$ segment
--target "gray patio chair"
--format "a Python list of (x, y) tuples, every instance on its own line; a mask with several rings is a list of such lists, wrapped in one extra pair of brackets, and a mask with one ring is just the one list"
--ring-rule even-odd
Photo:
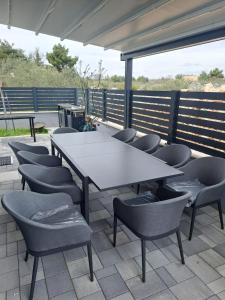
[(151, 154), (153, 155), (153, 156), (162, 160), (166, 162), (167, 164), (176, 168), (178, 168), (184, 165), (190, 160), (191, 156), (191, 150), (188, 146), (181, 144), (173, 144), (162, 147), (155, 152)]
[(127, 128), (118, 132), (111, 137), (113, 137), (117, 139), (126, 143), (129, 143), (133, 141), (136, 135), (136, 130), (132, 128)]
[(92, 249), (91, 248), (91, 230), (82, 216), (73, 205), (69, 195), (61, 193), (46, 195), (30, 192), (15, 191), (5, 194), (2, 200), (2, 205), (6, 210), (15, 220), (24, 237), (27, 249), (25, 260), (26, 262), (29, 254), (34, 256), (33, 270), (29, 300), (32, 300), (35, 286), (35, 282), (38, 266), (39, 258), (47, 255), (74, 248), (83, 246), (87, 246), (87, 250), (90, 270), (90, 280), (93, 281)]
[(144, 136), (140, 138), (139, 138), (135, 141), (129, 144), (132, 145), (134, 147), (139, 149), (145, 152), (150, 154), (154, 152), (158, 147), (161, 139), (157, 134), (149, 134)]
[(44, 194), (64, 192), (70, 195), (72, 199), (74, 204), (80, 204), (81, 208), (81, 211), (83, 211), (82, 198), (82, 194), (80, 189), (73, 180), (72, 175), (68, 168), (64, 167), (49, 167), (29, 164), (19, 165), (18, 171), (23, 177), (27, 183), (31, 191)]
[(176, 192), (160, 187), (156, 195), (150, 194), (137, 196), (136, 198), (125, 200), (121, 200), (118, 198), (113, 199), (114, 213), (114, 232), (113, 241), (114, 247), (116, 246), (117, 220), (118, 219), (123, 223), (136, 235), (141, 239), (142, 257), (142, 281), (145, 282), (145, 269), (146, 245), (146, 240), (153, 240), (165, 237), (176, 232), (182, 264), (185, 264), (183, 253), (182, 245), (179, 228), (181, 216), (184, 208), (187, 203), (191, 193)]
[(50, 167), (54, 167), (61, 166), (62, 164), (62, 160), (59, 158), (58, 157), (46, 154), (41, 154), (41, 155), (25, 151), (19, 151), (18, 153), (17, 151), (17, 156), (20, 163), (21, 164), (28, 164), (41, 165)]
[(224, 229), (223, 217), (221, 201), (225, 190), (225, 159), (217, 157), (205, 157), (190, 161), (188, 164), (179, 169), (184, 172), (184, 175), (175, 178), (167, 179), (167, 186), (175, 190), (184, 191), (189, 191), (192, 195), (188, 205), (192, 208), (191, 226), (190, 227), (189, 240), (191, 240), (193, 232), (196, 213), (197, 209), (215, 203), (218, 207), (221, 229)]
[[(20, 165), (20, 157), (18, 156), (18, 152), (21, 151), (25, 151), (37, 154), (44, 155), (48, 155), (49, 153), (48, 148), (44, 146), (34, 146), (28, 145), (24, 143), (13, 141), (8, 142), (8, 144), (13, 151)], [(25, 187), (25, 182), (23, 178), (23, 176), (21, 181), (22, 187), (23, 191)]]
[(79, 132), (79, 131), (73, 128), (69, 127), (60, 127), (56, 129), (53, 131), (53, 134), (57, 134), (70, 133), (74, 133)]

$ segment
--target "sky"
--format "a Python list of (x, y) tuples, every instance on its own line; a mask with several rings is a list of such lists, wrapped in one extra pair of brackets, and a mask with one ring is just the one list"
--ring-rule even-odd
[[(201, 73), (201, 71), (208, 71), (216, 67), (217, 67), (223, 70), (225, 75), (225, 40), (215, 42), (206, 44), (151, 56), (135, 59), (133, 63), (133, 76), (137, 77), (142, 75), (153, 79), (172, 76), (173, 77), (177, 74), (193, 75)], [(4, 25), (0, 25), (0, 39), (13, 43), (15, 47), (23, 49), (27, 55), (35, 50), (35, 48), (39, 48), (40, 52), (44, 54), (51, 51), (54, 44), (60, 43), (69, 49), (69, 54), (72, 56), (78, 56), (84, 65), (90, 64), (91, 70), (97, 69), (99, 60), (101, 60), (107, 74), (111, 76), (115, 74), (120, 75), (124, 75), (124, 62), (120, 61), (120, 51), (110, 50), (104, 51), (104, 49), (100, 47), (89, 45), (84, 47), (81, 43), (68, 40), (61, 42), (59, 38), (42, 34), (36, 36), (33, 32), (13, 27), (14, 28), (9, 29)]]

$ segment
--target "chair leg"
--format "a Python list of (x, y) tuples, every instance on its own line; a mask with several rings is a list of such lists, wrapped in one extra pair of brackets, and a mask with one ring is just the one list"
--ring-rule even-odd
[(140, 192), (140, 184), (137, 184), (136, 187), (136, 194), (138, 195)]
[(117, 229), (117, 218), (115, 214), (114, 215), (113, 231), (113, 246), (116, 247), (116, 243)]
[(182, 243), (181, 239), (180, 230), (178, 229), (176, 233), (177, 237), (178, 244), (181, 258), (181, 263), (184, 264), (185, 264), (184, 256), (183, 251)]
[(35, 286), (35, 282), (37, 273), (38, 265), (39, 257), (34, 257), (34, 262), (33, 266), (32, 279), (30, 293), (29, 300), (32, 300), (33, 298), (34, 290)]
[(27, 262), (29, 257), (29, 254), (27, 250), (26, 249), (25, 259), (24, 257), (25, 262)]
[(88, 258), (89, 263), (90, 275), (90, 280), (93, 281), (94, 279), (93, 272), (93, 268), (92, 253), (91, 242), (88, 242), (87, 246)]
[(82, 200), (80, 203), (80, 211), (83, 216), (84, 216), (84, 204)]
[(145, 277), (146, 273), (146, 249), (145, 240), (142, 239), (141, 242), (142, 259), (142, 282), (145, 282), (146, 280), (146, 275)]
[(189, 236), (189, 240), (191, 240), (193, 232), (195, 219), (196, 213), (196, 209), (194, 206), (193, 208), (191, 220), (191, 223)]
[(218, 204), (219, 217), (220, 219), (221, 229), (224, 229), (223, 214), (221, 202), (221, 200), (218, 200), (217, 204)]
[(22, 185), (22, 190), (26, 189), (25, 188), (25, 179), (23, 177), (21, 181)]

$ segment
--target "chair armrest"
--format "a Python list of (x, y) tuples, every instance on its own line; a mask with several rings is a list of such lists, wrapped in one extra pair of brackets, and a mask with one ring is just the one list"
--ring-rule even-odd
[(26, 221), (26, 223), (21, 223), (19, 220), (18, 224), (24, 237), (25, 241), (27, 245), (28, 249), (34, 252), (38, 252), (47, 251), (59, 248), (63, 248), (68, 246), (73, 245), (84, 243), (90, 240), (92, 231), (87, 224), (83, 220), (83, 224), (70, 224), (50, 225), (37, 222), (30, 220)]
[(211, 186), (208, 186), (202, 189), (198, 195), (196, 199), (195, 204), (196, 206), (205, 204), (218, 200), (220, 200), (225, 190), (225, 180), (224, 180), (219, 183)]
[(60, 193), (65, 193), (71, 196), (73, 202), (75, 203), (79, 203), (81, 200), (81, 191), (78, 186), (74, 183), (68, 184), (63, 185), (63, 184), (60, 185), (47, 183), (45, 182), (41, 182), (37, 180), (33, 181), (29, 180), (27, 180), (29, 186), (32, 191), (40, 193), (57, 193), (62, 192)]

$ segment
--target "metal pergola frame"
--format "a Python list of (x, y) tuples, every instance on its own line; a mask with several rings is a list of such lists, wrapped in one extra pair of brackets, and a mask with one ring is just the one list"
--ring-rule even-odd
[(125, 127), (130, 127), (128, 115), (131, 109), (131, 104), (132, 106), (131, 99), (132, 87), (133, 63), (133, 59), (142, 57), (161, 53), (193, 46), (215, 41), (220, 40), (225, 38), (225, 27), (221, 27), (221, 28), (185, 37), (168, 42), (153, 46), (138, 49), (133, 51), (121, 53), (121, 61), (125, 61), (125, 120)]

